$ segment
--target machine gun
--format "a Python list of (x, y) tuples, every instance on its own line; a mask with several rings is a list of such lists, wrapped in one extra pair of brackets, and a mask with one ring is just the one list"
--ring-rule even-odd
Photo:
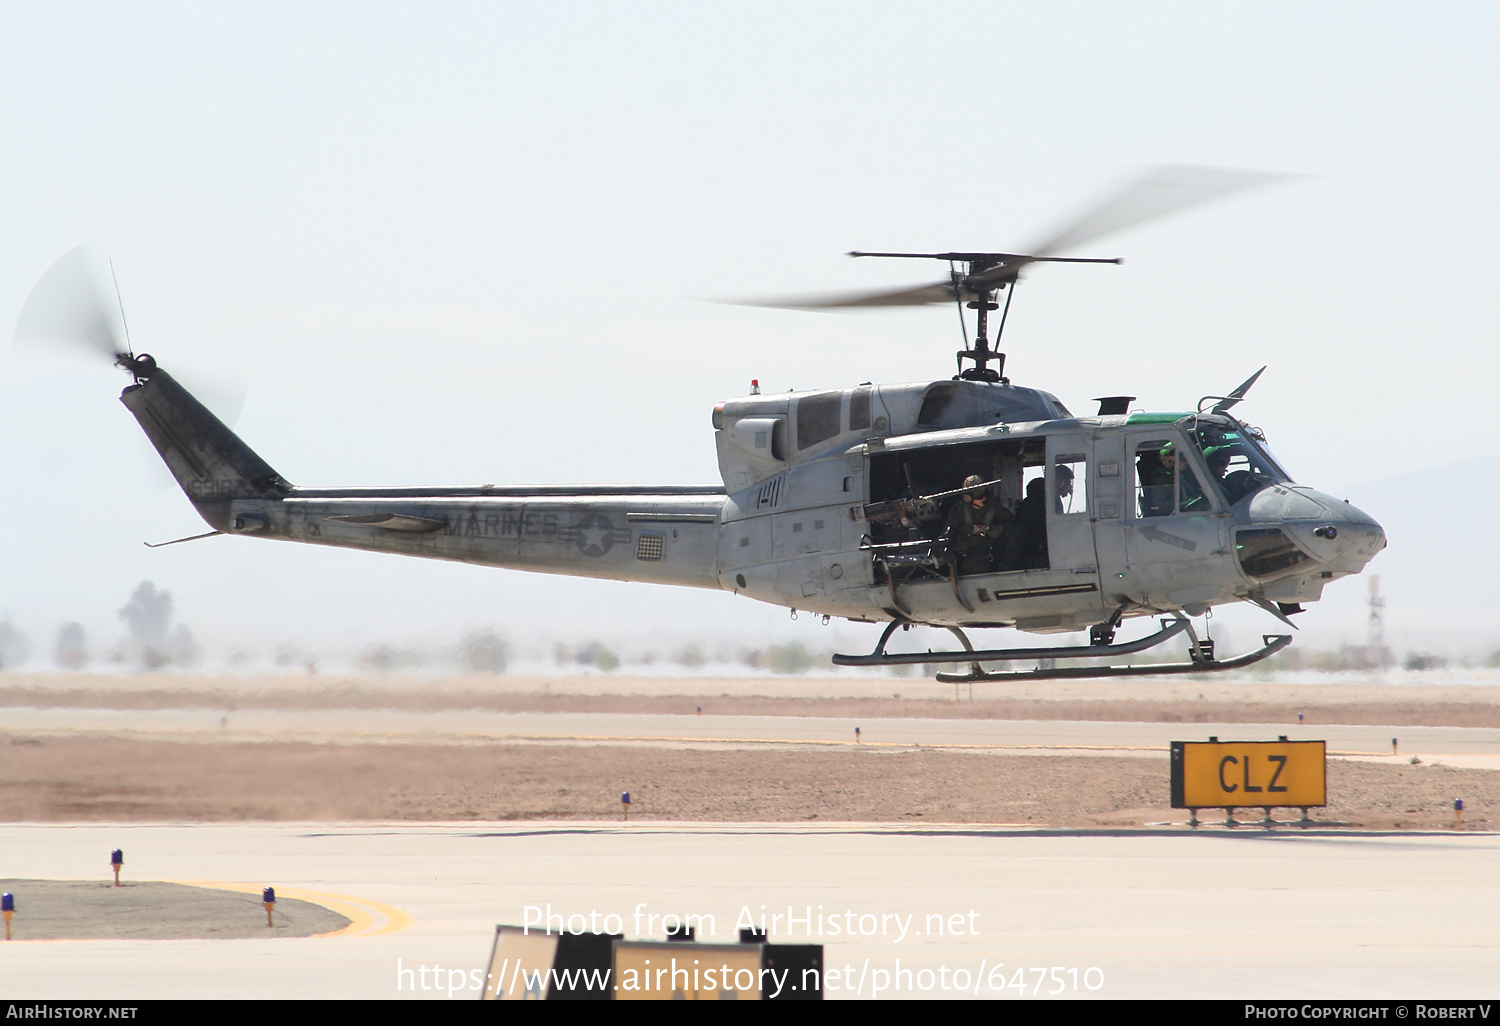
[(871, 524), (898, 523), (905, 527), (916, 528), (921, 522), (935, 520), (940, 514), (940, 501), (951, 497), (979, 492), (1001, 483), (999, 478), (979, 485), (912, 497), (869, 503), (863, 507), (864, 518)]
[(883, 572), (894, 608), (906, 614), (896, 591), (898, 584), (917, 576), (933, 575), (947, 578), (958, 601), (972, 613), (973, 609), (958, 587), (958, 562), (953, 549), (953, 540), (945, 535), (936, 539), (920, 537), (921, 523), (936, 520), (941, 512), (941, 502), (952, 497), (983, 492), (1001, 482), (998, 478), (976, 485), (906, 498), (866, 504), (863, 509), (866, 520), (872, 524), (899, 524), (916, 536), (907, 541), (878, 543), (865, 539), (860, 548), (871, 553)]

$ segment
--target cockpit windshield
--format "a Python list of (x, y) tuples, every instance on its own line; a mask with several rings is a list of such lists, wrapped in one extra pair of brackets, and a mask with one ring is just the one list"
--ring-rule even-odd
[(1262, 441), (1237, 424), (1232, 426), (1200, 422), (1192, 429), (1192, 435), (1210, 471), (1210, 480), (1214, 482), (1228, 505), (1232, 505), (1270, 485), (1287, 482), (1291, 480), (1264, 448)]

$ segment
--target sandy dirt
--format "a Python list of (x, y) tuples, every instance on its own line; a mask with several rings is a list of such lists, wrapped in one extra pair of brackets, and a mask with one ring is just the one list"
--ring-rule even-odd
[[(103, 738), (0, 737), (0, 821), (453, 820), (486, 821), (596, 819), (620, 816), (619, 793), (632, 792), (632, 820), (723, 821), (855, 821), (939, 823), (998, 823), (1067, 827), (1126, 827), (1186, 819), (1186, 813), (1169, 809), (1167, 758), (1037, 757), (854, 748), (835, 751), (705, 750), (579, 745), (323, 745), (281, 742), (200, 744)], [(1465, 827), (1486, 830), (1500, 804), (1500, 772), (1329, 760), (1329, 806), (1314, 817), (1364, 828), (1427, 829), (1452, 827), (1452, 798), (1465, 798)]]
[(1452, 685), (1385, 686), (1364, 684), (1306, 685), (1276, 681), (1195, 679), (986, 684), (956, 687), (925, 679), (865, 678), (653, 678), (601, 676), (477, 676), (424, 679), (392, 674), (366, 677), (273, 675), (240, 677), (178, 674), (109, 675), (0, 673), (0, 707), (134, 709), (185, 708), (210, 709), (480, 709), (509, 712), (693, 713), (700, 705), (706, 715), (779, 715), (859, 718), (910, 717), (960, 719), (1124, 721), (1128, 722), (1297, 723), (1300, 712), (1304, 724), (1500, 727), (1500, 686)]
[[(705, 821), (796, 820), (1006, 823), (1068, 827), (1128, 827), (1187, 818), (1169, 808), (1167, 758), (1029, 756), (892, 749), (717, 749), (581, 744), (313, 744), (284, 739), (191, 743), (112, 736), (49, 736), (0, 731), (0, 821), (453, 820), (597, 819), (620, 815), (619, 794), (633, 793), (633, 819)], [(975, 692), (918, 678), (704, 678), (504, 675), (425, 679), (406, 677), (23, 674), (0, 674), (0, 726), (6, 708), (135, 709), (364, 709), (691, 714), (804, 716), (1259, 723), (1357, 724), (1500, 727), (1500, 687), (1306, 684), (1251, 679), (1088, 681), (977, 686)], [(1372, 829), (1452, 828), (1454, 797), (1465, 799), (1465, 827), (1481, 830), (1500, 818), (1500, 772), (1439, 766), (1329, 761), (1329, 807), (1316, 818)]]

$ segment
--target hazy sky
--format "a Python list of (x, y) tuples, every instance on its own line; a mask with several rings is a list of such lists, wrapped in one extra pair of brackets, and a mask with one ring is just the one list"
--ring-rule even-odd
[[(1092, 395), (1135, 393), (1148, 408), (1186, 409), (1270, 364), (1244, 409), (1297, 479), (1331, 491), (1493, 452), (1500, 164), (1500, 8), (1481, 3), (988, 3), (0, 4), (0, 324), (7, 333), (37, 277), (63, 252), (89, 239), (114, 257), (136, 345), (172, 369), (208, 369), (251, 386), (237, 430), (294, 483), (703, 482), (716, 478), (709, 411), (756, 376), (769, 388), (807, 389), (950, 375), (960, 338), (950, 309), (815, 315), (707, 304), (699, 299), (923, 282), (941, 267), (845, 259), (847, 249), (1020, 249), (1140, 166), (1183, 162), (1305, 176), (1109, 239), (1075, 255), (1124, 256), (1123, 267), (1042, 267), (1020, 287), (1006, 335), (1010, 374), (1088, 411)], [(0, 608), (42, 638), (64, 617), (119, 633), (115, 612), (142, 578), (173, 591), (180, 616), (206, 634), (276, 640), (332, 635), (419, 638), (495, 622), (518, 630), (782, 631), (785, 612), (723, 595), (581, 581), (223, 538), (151, 552), (139, 544), (203, 530), (185, 499), (163, 483), (118, 395), (123, 374), (11, 357), (0, 387)]]

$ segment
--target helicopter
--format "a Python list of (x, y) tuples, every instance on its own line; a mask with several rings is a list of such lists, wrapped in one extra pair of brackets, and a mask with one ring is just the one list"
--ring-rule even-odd
[[(227, 535), (352, 548), (547, 573), (721, 590), (824, 617), (885, 626), (871, 653), (832, 656), (845, 666), (969, 665), (936, 674), (939, 681), (996, 681), (1200, 673), (1246, 667), (1288, 646), (1290, 634), (1263, 635), (1261, 648), (1223, 659), (1191, 623), (1217, 605), (1248, 601), (1286, 624), (1332, 580), (1358, 573), (1387, 543), (1379, 523), (1348, 503), (1296, 483), (1269, 452), (1264, 432), (1233, 415), (1265, 367), (1236, 388), (1177, 411), (1132, 411), (1133, 396), (1103, 396), (1094, 415), (1075, 415), (1051, 392), (1011, 382), (998, 346), (1022, 271), (1044, 264), (1118, 264), (1120, 258), (1060, 257), (1058, 251), (1256, 184), (1271, 176), (1166, 167), (1148, 175), (1025, 252), (853, 252), (850, 256), (946, 262), (947, 279), (904, 289), (755, 302), (799, 309), (955, 304), (966, 335), (952, 377), (801, 392), (749, 393), (714, 405), (712, 423), (721, 481), (710, 485), (616, 486), (308, 487), (284, 478), (147, 353), (134, 354), (124, 322), (97, 289), (78, 288), (78, 249), (64, 256), (40, 281), (17, 321), (16, 336), (81, 341), (106, 354), (133, 379), (120, 397), (210, 531), (161, 545)], [(967, 632), (1003, 627), (1034, 635), (1087, 634), (1086, 644), (976, 649)], [(941, 651), (888, 652), (894, 633), (917, 626), (947, 629), (959, 646)], [(1187, 634), (1188, 659), (1173, 664), (1120, 661)], [(1142, 639), (1116, 641), (1124, 621), (1154, 617), (1161, 621)], [(1034, 669), (995, 670), (985, 665), (1035, 661)]]

